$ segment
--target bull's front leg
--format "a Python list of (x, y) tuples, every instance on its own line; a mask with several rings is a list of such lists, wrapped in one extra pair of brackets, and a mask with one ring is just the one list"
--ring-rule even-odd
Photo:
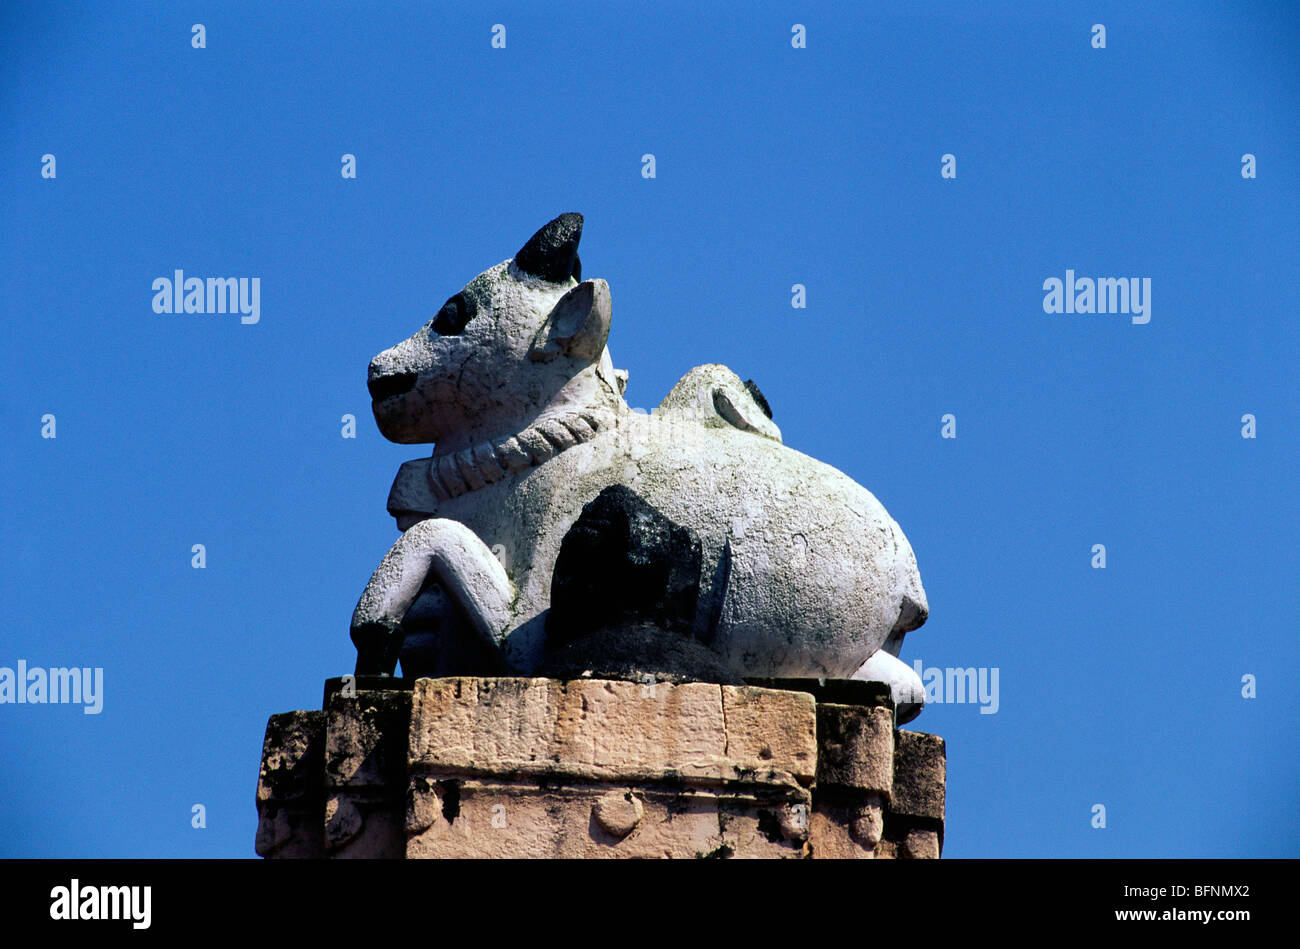
[(416, 523), (397, 540), (371, 577), (355, 609), (351, 623), (351, 638), (358, 651), (356, 675), (393, 675), (402, 645), (402, 621), (429, 576), (436, 578), (450, 598), (460, 607), (474, 634), (495, 651), (502, 649), (516, 592), (503, 566), (479, 537), (470, 528), (455, 520), (432, 518)]

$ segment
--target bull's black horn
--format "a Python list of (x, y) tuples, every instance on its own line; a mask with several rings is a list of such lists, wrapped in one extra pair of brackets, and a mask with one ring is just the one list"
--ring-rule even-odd
[(571, 212), (559, 216), (537, 231), (515, 256), (515, 263), (523, 272), (552, 282), (563, 283), (573, 276), (577, 259), (577, 250), (582, 231), (583, 219), (582, 214)]

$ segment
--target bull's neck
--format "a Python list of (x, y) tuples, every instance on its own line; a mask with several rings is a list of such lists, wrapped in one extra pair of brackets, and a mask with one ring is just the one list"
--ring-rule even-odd
[(615, 385), (598, 366), (593, 364), (574, 376), (540, 408), (536, 408), (529, 412), (499, 413), (447, 436), (437, 442), (432, 454), (435, 461), (447, 456), (480, 450), (484, 445), (497, 446), (535, 430), (550, 431), (563, 442), (568, 441), (555, 430), (555, 422), (563, 427), (574, 420), (589, 416), (598, 419), (609, 416), (617, 417), (628, 409)]
[(439, 442), (431, 456), (402, 465), (390, 493), (389, 508), (400, 521), (432, 514), (436, 504), (520, 474), (622, 423), (629, 411), (606, 354), (600, 367), (592, 366), (570, 380), (545, 409), (509, 428), (480, 426)]
[(564, 451), (591, 440), (600, 432), (616, 426), (618, 413), (604, 407), (543, 415), (516, 434), (494, 439), (484, 439), (457, 451), (436, 450), (429, 460), (428, 481), (437, 499), (443, 501), (481, 488), (544, 463)]

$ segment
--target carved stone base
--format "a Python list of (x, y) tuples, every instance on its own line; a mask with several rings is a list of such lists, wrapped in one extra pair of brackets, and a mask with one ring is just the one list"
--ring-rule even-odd
[(324, 711), (296, 711), (272, 716), (267, 728), (258, 791), (257, 854), (271, 858), (580, 857), (938, 857), (942, 848), (945, 768), (943, 739), (896, 729), (888, 690), (875, 683), (780, 680), (781, 688), (572, 679), (450, 677), (433, 679), (330, 680)]

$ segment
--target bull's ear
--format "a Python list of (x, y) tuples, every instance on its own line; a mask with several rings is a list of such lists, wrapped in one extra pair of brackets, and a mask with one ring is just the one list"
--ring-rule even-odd
[(606, 344), (611, 324), (612, 306), (608, 285), (602, 278), (583, 282), (570, 290), (557, 302), (534, 338), (529, 353), (530, 359), (544, 361), (563, 355), (593, 363), (599, 359)]
[(747, 380), (742, 388), (726, 382), (715, 386), (712, 395), (713, 408), (721, 418), (735, 428), (764, 436), (779, 442), (782, 440), (780, 431), (773, 422), (770, 407), (759, 389), (751, 380)]
[(581, 214), (570, 212), (559, 216), (537, 231), (515, 256), (514, 263), (524, 273), (557, 283), (564, 283), (572, 276), (580, 280), (580, 264), (577, 257), (577, 250), (583, 228), (583, 218)]

